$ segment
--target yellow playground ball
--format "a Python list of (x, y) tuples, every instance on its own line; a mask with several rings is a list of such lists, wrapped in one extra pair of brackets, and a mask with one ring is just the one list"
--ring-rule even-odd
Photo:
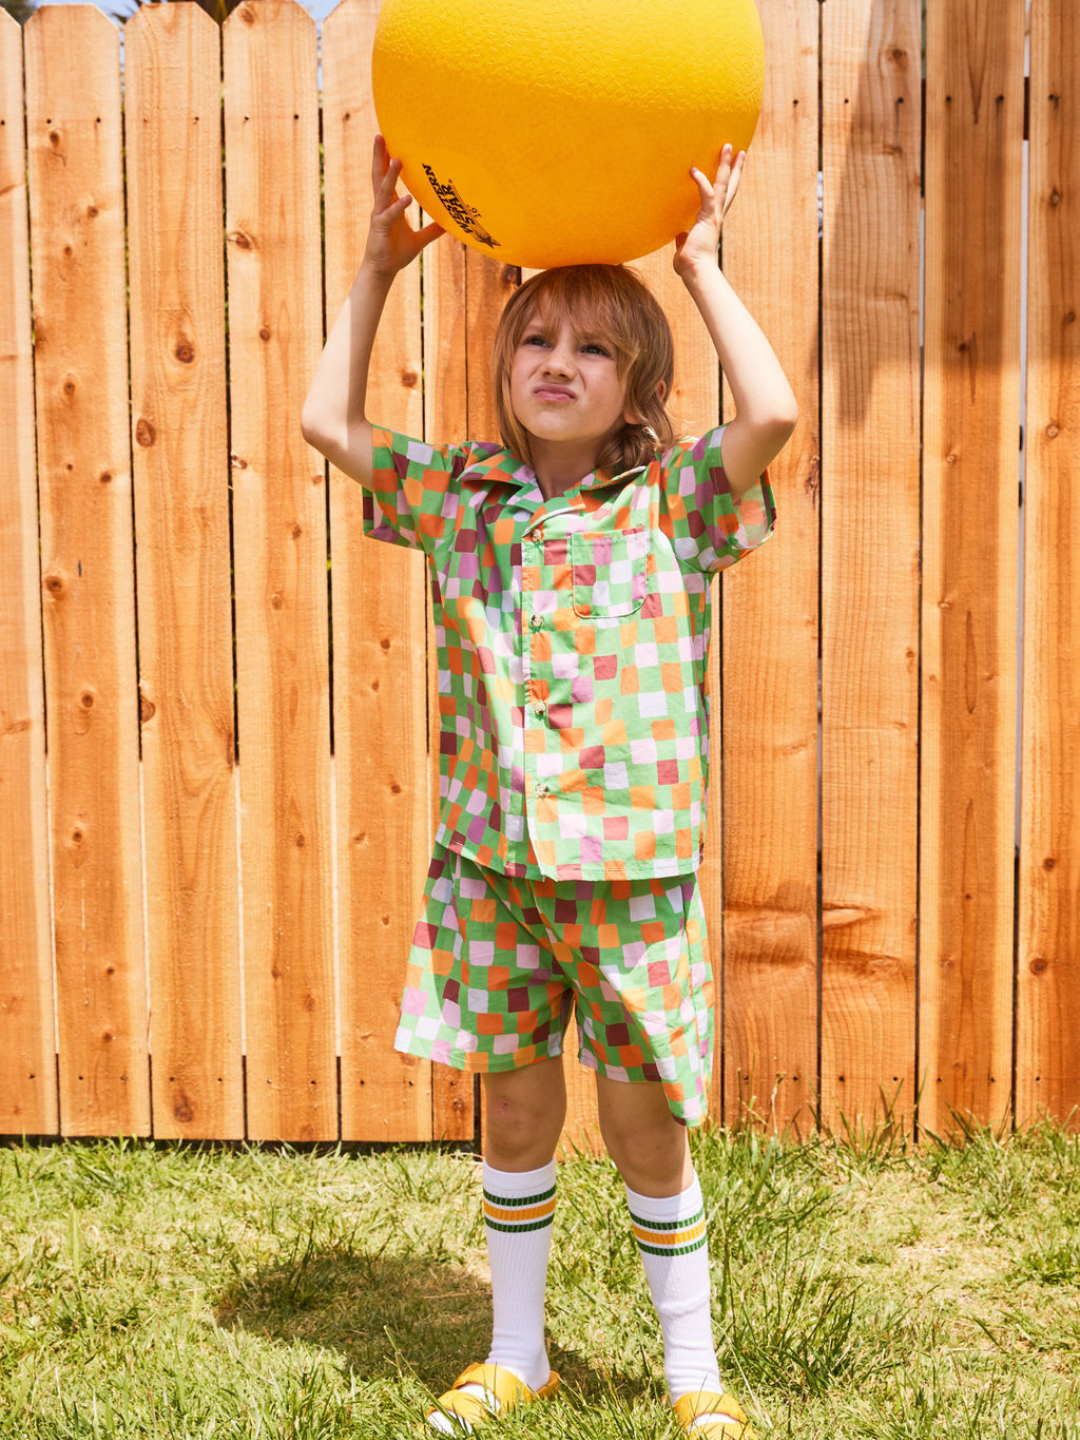
[(754, 0), (411, 0), (384, 0), (373, 45), (372, 80), (376, 114), (391, 155), (403, 160), (403, 182), (428, 215), (468, 245), (505, 263), (540, 268), (580, 263), (620, 263), (657, 250), (691, 225), (698, 206), (698, 190), (688, 171), (694, 164), (712, 180), (723, 144), (748, 149), (761, 107), (764, 71), (763, 36)]

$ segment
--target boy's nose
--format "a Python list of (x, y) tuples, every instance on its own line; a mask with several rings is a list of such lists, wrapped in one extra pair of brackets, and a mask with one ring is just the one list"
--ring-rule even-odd
[(546, 369), (551, 372), (566, 374), (571, 373), (573, 366), (572, 356), (569, 349), (560, 344), (552, 348), (548, 355)]

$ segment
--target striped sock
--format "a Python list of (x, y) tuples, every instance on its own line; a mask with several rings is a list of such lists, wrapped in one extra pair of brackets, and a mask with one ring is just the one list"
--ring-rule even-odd
[[(483, 1162), (483, 1207), (492, 1280), (493, 1336), (486, 1363), (508, 1369), (534, 1391), (548, 1382), (550, 1371), (544, 1332), (544, 1298), (555, 1202), (555, 1161), (532, 1172), (500, 1172)], [(463, 1420), (450, 1421), (437, 1413), (428, 1418), (431, 1426), (446, 1433), (471, 1432), (472, 1427)], [(483, 1385), (470, 1384), (463, 1387), (463, 1393), (472, 1393), (494, 1409), (497, 1402)]]
[(555, 1202), (555, 1160), (530, 1172), (513, 1173), (497, 1171), (485, 1163), (483, 1168), (484, 1212), (492, 1280), (493, 1338), (487, 1362), (508, 1367), (534, 1390), (548, 1381), (550, 1370), (544, 1334), (544, 1299)]
[(695, 1173), (689, 1189), (670, 1197), (645, 1197), (625, 1187), (632, 1226), (640, 1250), (653, 1302), (660, 1320), (663, 1335), (665, 1376), (672, 1401), (697, 1390), (723, 1392), (713, 1343), (710, 1307), (710, 1281), (706, 1222), (701, 1189)]

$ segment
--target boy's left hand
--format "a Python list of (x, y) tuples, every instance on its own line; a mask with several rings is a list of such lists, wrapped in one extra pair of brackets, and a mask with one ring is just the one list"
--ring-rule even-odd
[(746, 158), (746, 152), (741, 149), (732, 164), (732, 145), (726, 144), (722, 149), (714, 183), (710, 184), (703, 172), (692, 166), (690, 172), (699, 189), (701, 204), (692, 229), (676, 236), (676, 250), (673, 260), (673, 268), (681, 277), (703, 263), (717, 266), (719, 244), (723, 219), (735, 196)]

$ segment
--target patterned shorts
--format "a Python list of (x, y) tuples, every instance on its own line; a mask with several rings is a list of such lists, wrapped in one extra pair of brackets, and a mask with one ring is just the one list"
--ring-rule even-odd
[(615, 881), (567, 881), (518, 879), (483, 867), (451, 850), (435, 847), (410, 954), (395, 1049), (470, 1071), (509, 1070), (561, 1055), (566, 1027), (577, 1004), (580, 1063), (615, 1081), (661, 1081), (674, 1118), (693, 1127), (706, 1117), (712, 1058), (713, 984), (705, 952), (706, 924), (695, 875)]

